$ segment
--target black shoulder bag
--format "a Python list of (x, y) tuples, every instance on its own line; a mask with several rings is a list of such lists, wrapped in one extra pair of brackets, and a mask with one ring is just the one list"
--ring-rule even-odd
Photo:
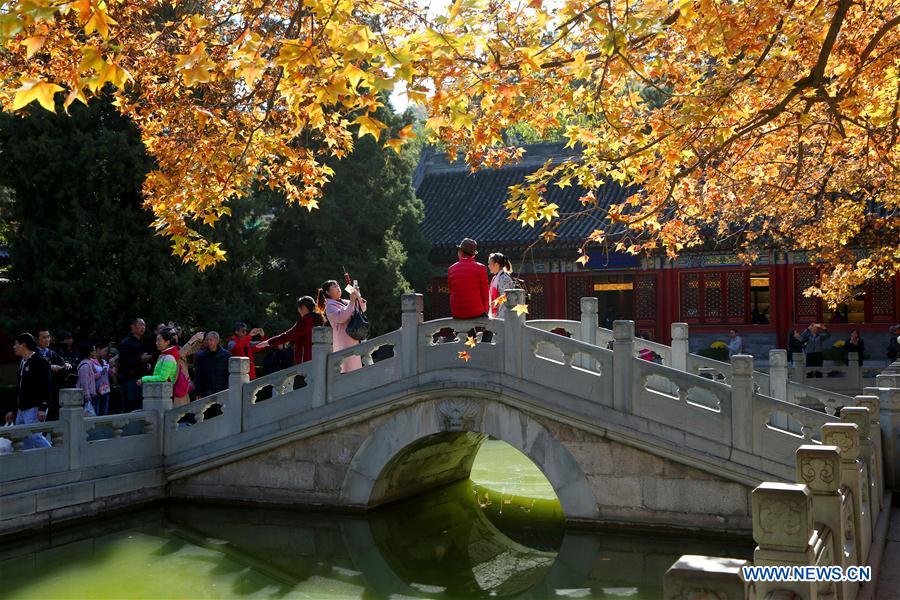
[(356, 301), (356, 306), (353, 315), (347, 324), (346, 331), (349, 337), (358, 341), (363, 341), (368, 339), (370, 328), (369, 322), (359, 305), (358, 301)]

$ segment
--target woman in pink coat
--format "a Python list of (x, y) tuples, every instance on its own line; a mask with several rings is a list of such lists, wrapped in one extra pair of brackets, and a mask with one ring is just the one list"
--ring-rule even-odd
[[(322, 285), (317, 295), (317, 311), (325, 316), (332, 328), (333, 346), (334, 353), (360, 343), (359, 341), (352, 338), (346, 333), (347, 326), (355, 311), (357, 302), (362, 311), (366, 311), (366, 302), (359, 294), (358, 289), (352, 293), (349, 301), (341, 299), (341, 289), (336, 280), (329, 280)], [(354, 356), (347, 359), (342, 363), (341, 372), (345, 373), (359, 369), (362, 365), (360, 356)]]

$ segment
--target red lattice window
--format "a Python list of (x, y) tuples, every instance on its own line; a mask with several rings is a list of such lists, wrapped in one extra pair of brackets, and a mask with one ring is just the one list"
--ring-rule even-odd
[(893, 279), (876, 280), (871, 283), (869, 287), (869, 295), (872, 319), (873, 322), (894, 322), (895, 308), (895, 283)]
[(427, 320), (449, 317), (450, 313), (449, 288), (446, 279), (433, 282), (432, 286), (433, 294), (432, 292), (431, 304), (429, 312), (426, 316)]
[(528, 301), (528, 319), (542, 319), (546, 318), (546, 296), (544, 282), (540, 279), (531, 279), (529, 278), (524, 280), (530, 297)]
[(720, 320), (722, 316), (723, 294), (721, 277), (716, 274), (704, 274), (704, 291), (705, 301), (704, 320)]
[(592, 278), (583, 276), (568, 276), (566, 283), (566, 318), (570, 320), (580, 320), (581, 316), (581, 306), (580, 302), (582, 297), (589, 297), (593, 296), (592, 283)]
[(657, 317), (657, 291), (656, 287), (657, 275), (636, 275), (634, 278), (634, 309), (635, 319), (638, 321), (646, 320), (651, 321), (655, 321)]
[(701, 318), (700, 290), (701, 280), (701, 275), (698, 273), (683, 273), (681, 276), (681, 311), (682, 319), (688, 322), (699, 322)]
[(746, 318), (747, 312), (747, 304), (746, 291), (748, 288), (747, 272), (730, 272), (726, 274), (726, 294), (727, 298), (726, 315), (729, 321), (740, 320), (741, 322)]
[(681, 319), (686, 322), (714, 324), (726, 323), (741, 324), (748, 322), (747, 300), (749, 280), (745, 271), (729, 271), (725, 272), (691, 273), (681, 273)]
[(811, 297), (807, 297), (802, 294), (804, 290), (818, 283), (818, 271), (814, 268), (797, 268), (794, 272), (795, 283), (794, 292), (795, 322), (800, 323), (811, 320), (820, 320), (820, 303), (818, 299)]

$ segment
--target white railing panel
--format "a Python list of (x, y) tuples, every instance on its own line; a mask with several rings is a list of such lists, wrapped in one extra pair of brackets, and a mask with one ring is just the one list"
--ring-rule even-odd
[[(5, 450), (0, 455), (0, 481), (9, 481), (65, 471), (69, 469), (69, 452), (66, 423), (62, 421), (40, 423), (0, 428), (0, 439), (8, 440), (11, 446), (4, 443)], [(47, 448), (41, 447), (27, 448), (34, 445), (36, 435), (41, 435), (53, 445)]]
[(159, 414), (154, 411), (136, 411), (131, 413), (85, 418), (86, 444), (84, 448), (84, 466), (99, 466), (124, 462), (136, 459), (159, 457), (161, 454), (159, 430)]
[(634, 359), (632, 367), (632, 414), (688, 432), (699, 437), (730, 445), (732, 437), (731, 389), (724, 384), (641, 359)]
[[(242, 395), (242, 430), (246, 431), (310, 409), (312, 405), (313, 389), (311, 374), (312, 362), (305, 362), (264, 376), (243, 384)], [(262, 400), (258, 398), (264, 394), (267, 387), (271, 387), (271, 396)]]
[[(419, 372), (423, 373), (450, 368), (463, 367), (474, 364), (481, 369), (498, 372), (504, 370), (504, 321), (499, 319), (476, 319), (468, 320), (440, 319), (424, 323), (419, 329), (420, 359)], [(476, 344), (475, 348), (465, 345), (471, 329), (483, 328), (484, 332), (476, 332)], [(471, 357), (469, 363), (459, 357), (459, 352), (467, 352)], [(490, 342), (484, 341), (486, 332), (490, 332)]]
[[(397, 380), (401, 377), (400, 345), (401, 341), (400, 331), (395, 331), (361, 343), (353, 347), (329, 354), (327, 361), (327, 402), (336, 401), (346, 397), (377, 388)], [(341, 366), (348, 358), (359, 355), (363, 368), (341, 374)], [(392, 346), (394, 355), (374, 363), (372, 354), (384, 346)]]
[[(838, 421), (835, 417), (831, 417), (821, 412), (759, 394), (755, 394), (753, 400), (753, 447), (756, 454), (792, 467), (795, 463), (794, 454), (800, 445), (818, 443), (821, 438), (821, 428), (825, 423)], [(788, 426), (786, 430), (783, 424), (785, 416), (789, 422), (796, 422), (797, 427)], [(781, 415), (781, 419), (775, 418)]]
[(564, 392), (607, 406), (612, 406), (612, 352), (574, 339), (533, 328), (529, 325), (524, 328), (522, 341), (523, 345), (523, 374), (526, 379), (542, 385), (549, 385)]
[[(166, 411), (164, 422), (165, 454), (170, 455), (241, 433), (240, 418), (235, 419), (233, 413), (229, 419), (225, 413), (241, 412), (242, 407), (236, 403), (232, 406), (228, 389), (194, 401), (188, 404)], [(209, 418), (204, 418), (204, 413), (215, 405), (220, 405), (222, 414)]]

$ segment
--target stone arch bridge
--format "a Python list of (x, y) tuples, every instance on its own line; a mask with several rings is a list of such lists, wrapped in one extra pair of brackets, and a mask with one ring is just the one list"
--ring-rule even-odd
[[(801, 444), (818, 443), (821, 427), (836, 417), (795, 404), (797, 397), (814, 397), (831, 409), (856, 402), (851, 398), (788, 382), (783, 351), (772, 352), (769, 375), (755, 372), (751, 356), (735, 356), (729, 365), (687, 353), (687, 325), (675, 324), (672, 347), (635, 339), (632, 321), (617, 321), (612, 331), (598, 327), (596, 299), (583, 299), (582, 321), (528, 321), (509, 310), (507, 320), (422, 320), (422, 296), (410, 293), (402, 297), (402, 328), (338, 353), (331, 352), (330, 329), (315, 329), (313, 360), (249, 382), (247, 359), (231, 358), (229, 389), (173, 409), (170, 384), (146, 384), (144, 410), (124, 415), (83, 418), (78, 390), (65, 390), (59, 422), (7, 428), (0, 435), (13, 441), (13, 452), (0, 456), (0, 532), (15, 531), (154, 498), (167, 497), (309, 505), (366, 510), (467, 477), (479, 445), (489, 437), (507, 442), (527, 455), (551, 481), (568, 521), (634, 523), (747, 532), (751, 527), (750, 491), (762, 481), (792, 481), (795, 471), (794, 453)], [(25, 451), (28, 439), (38, 431), (53, 440), (53, 448)], [(363, 369), (341, 375), (340, 364), (354, 354), (363, 357)], [(471, 329), (492, 332), (472, 348), (464, 344)], [(649, 347), (661, 357), (662, 364), (639, 359), (636, 352)], [(510, 306), (524, 301), (521, 290), (507, 293)], [(190, 413), (196, 424), (183, 426)]]

